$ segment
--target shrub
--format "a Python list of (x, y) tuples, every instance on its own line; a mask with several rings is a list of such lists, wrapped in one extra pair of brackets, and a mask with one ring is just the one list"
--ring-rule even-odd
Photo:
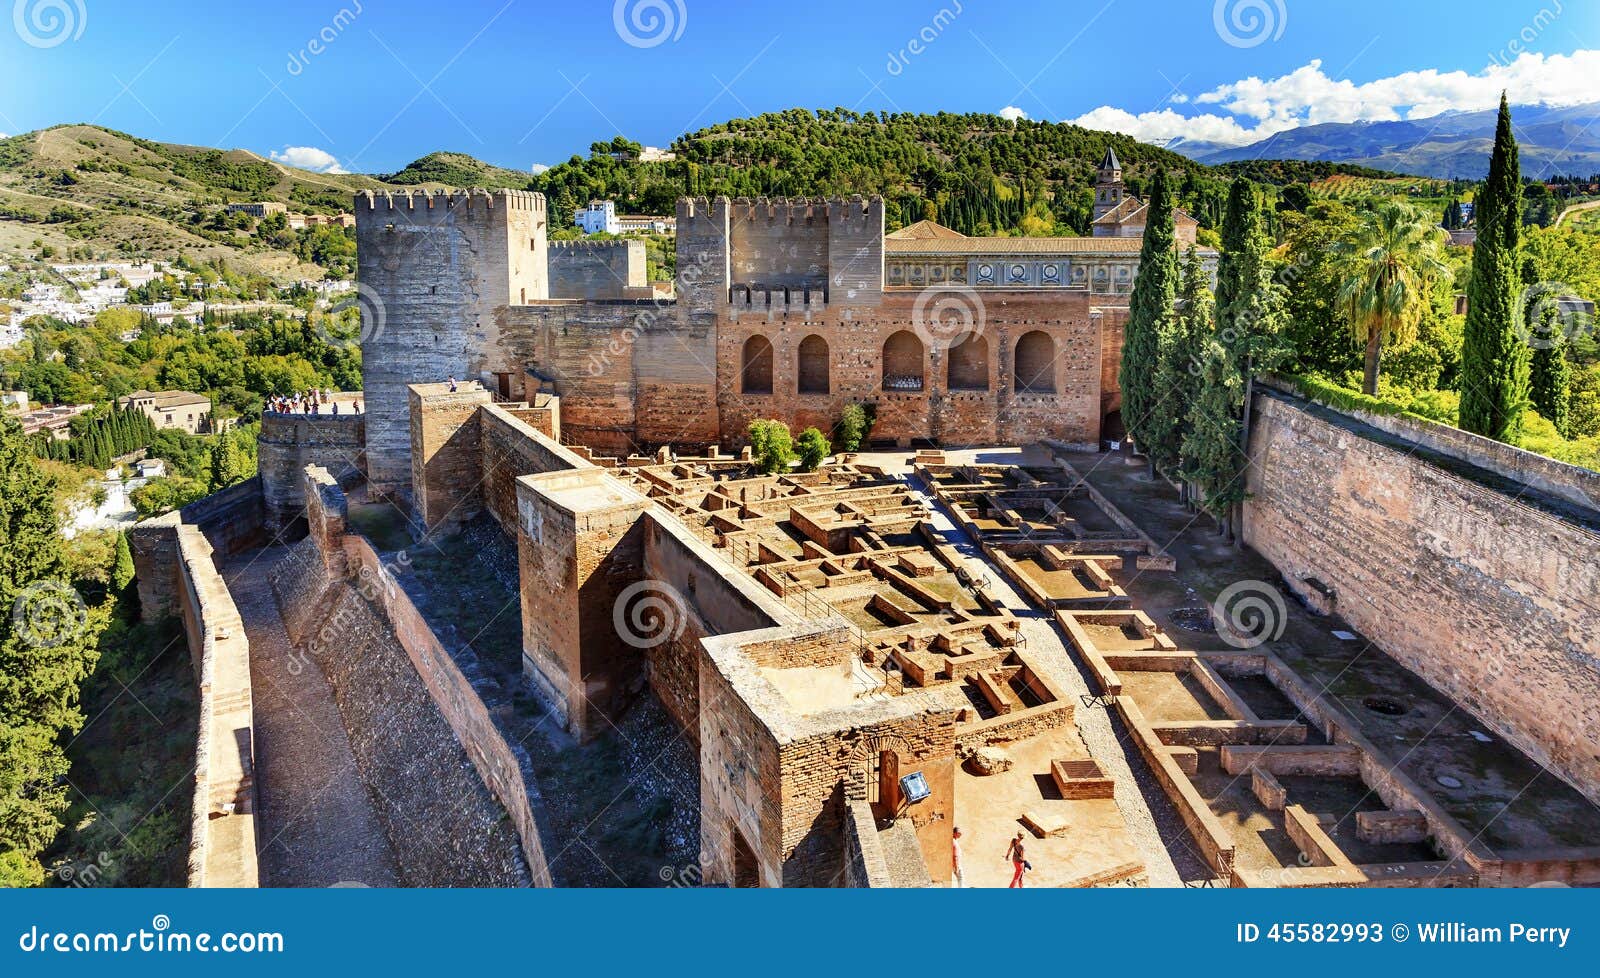
[(750, 423), (747, 430), (748, 439), (758, 470), (766, 475), (786, 471), (794, 459), (793, 444), (789, 428), (781, 421), (759, 419)]
[(831, 445), (816, 427), (809, 427), (802, 432), (796, 443), (801, 470), (809, 472), (818, 470), (831, 452)]

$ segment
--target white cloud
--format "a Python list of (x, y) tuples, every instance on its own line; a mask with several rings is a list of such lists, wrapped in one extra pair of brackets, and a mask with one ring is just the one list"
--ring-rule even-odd
[(288, 146), (281, 152), (274, 151), (270, 154), (272, 159), (286, 165), (319, 173), (342, 174), (346, 172), (333, 155), (319, 148), (304, 146)]
[[(1361, 121), (1388, 121), (1426, 118), (1450, 111), (1476, 111), (1495, 107), (1503, 89), (1514, 104), (1562, 106), (1587, 103), (1598, 99), (1592, 78), (1600, 76), (1600, 50), (1581, 50), (1569, 55), (1522, 54), (1513, 61), (1492, 63), (1479, 72), (1425, 70), (1408, 72), (1363, 83), (1328, 77), (1318, 59), (1280, 77), (1266, 80), (1253, 76), (1193, 96), (1192, 103), (1217, 106), (1221, 111), (1185, 116), (1169, 108), (1136, 114), (1104, 105), (1070, 121), (1080, 125), (1125, 133), (1147, 142), (1162, 144), (1178, 137), (1240, 146), (1298, 126)], [(1171, 101), (1182, 105), (1189, 100), (1178, 96)]]
[(540, 163), (534, 163), (531, 168), (531, 172), (536, 175), (546, 172), (551, 168), (549, 165)]
[(1019, 120), (1024, 120), (1028, 118), (1026, 112), (1018, 107), (1014, 106), (1007, 106), (999, 111), (998, 115), (1003, 118), (1014, 123)]

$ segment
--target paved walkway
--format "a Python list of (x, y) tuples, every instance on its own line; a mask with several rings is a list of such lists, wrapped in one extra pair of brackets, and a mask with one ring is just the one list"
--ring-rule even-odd
[[(957, 527), (944, 508), (920, 481), (905, 471), (905, 453), (900, 451), (898, 467), (875, 455), (862, 461), (883, 465), (888, 472), (900, 467), (900, 476), (931, 510), (933, 529), (964, 558), (969, 569), (988, 579), (990, 591), (1021, 621), (1029, 658), (1074, 699), (1076, 728), (1091, 756), (1118, 785), (1115, 799), (1135, 845), (1141, 851), (1152, 887), (1171, 887), (1214, 877), (1193, 847), (1180, 819), (1122, 725), (1109, 708), (1085, 703), (1092, 691), (1087, 673), (1068, 650), (1063, 637), (1052, 619), (1031, 606), (964, 531)], [(971, 461), (974, 454), (982, 464), (1022, 464), (1022, 454), (988, 450), (977, 452), (946, 452), (949, 460)]]
[(268, 578), (268, 571), (287, 551), (276, 548), (253, 551), (230, 559), (222, 569), (241, 616), (250, 642), (256, 737), (256, 767), (259, 804), (257, 827), (262, 886), (324, 887), (336, 884), (399, 885), (394, 854), (360, 776), (330, 686), (316, 665), (293, 648), (284, 629)]

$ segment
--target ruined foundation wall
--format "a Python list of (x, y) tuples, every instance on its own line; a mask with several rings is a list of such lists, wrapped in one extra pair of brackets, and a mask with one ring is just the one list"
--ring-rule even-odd
[(1600, 725), (1600, 533), (1495, 490), (1399, 445), (1378, 440), (1353, 419), (1269, 394), (1256, 398), (1244, 526), (1246, 540), (1279, 568), (1293, 588), (1330, 594), (1335, 613), (1525, 752), (1600, 803), (1600, 755), (1593, 733)]

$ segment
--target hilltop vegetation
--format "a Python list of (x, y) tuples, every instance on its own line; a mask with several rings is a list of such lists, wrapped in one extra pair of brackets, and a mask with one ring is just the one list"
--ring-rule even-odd
[(224, 260), (237, 269), (279, 281), (322, 278), (326, 269), (315, 262), (315, 249), (299, 245), (330, 229), (295, 231), (270, 226), (273, 235), (258, 235), (252, 218), (222, 213), (227, 202), (278, 201), (300, 214), (348, 212), (354, 191), (385, 186), (371, 176), (319, 174), (286, 166), (243, 150), (225, 150), (157, 143), (95, 126), (71, 124), (0, 140), (0, 253), (89, 258), (174, 260), (185, 255), (202, 262)]

